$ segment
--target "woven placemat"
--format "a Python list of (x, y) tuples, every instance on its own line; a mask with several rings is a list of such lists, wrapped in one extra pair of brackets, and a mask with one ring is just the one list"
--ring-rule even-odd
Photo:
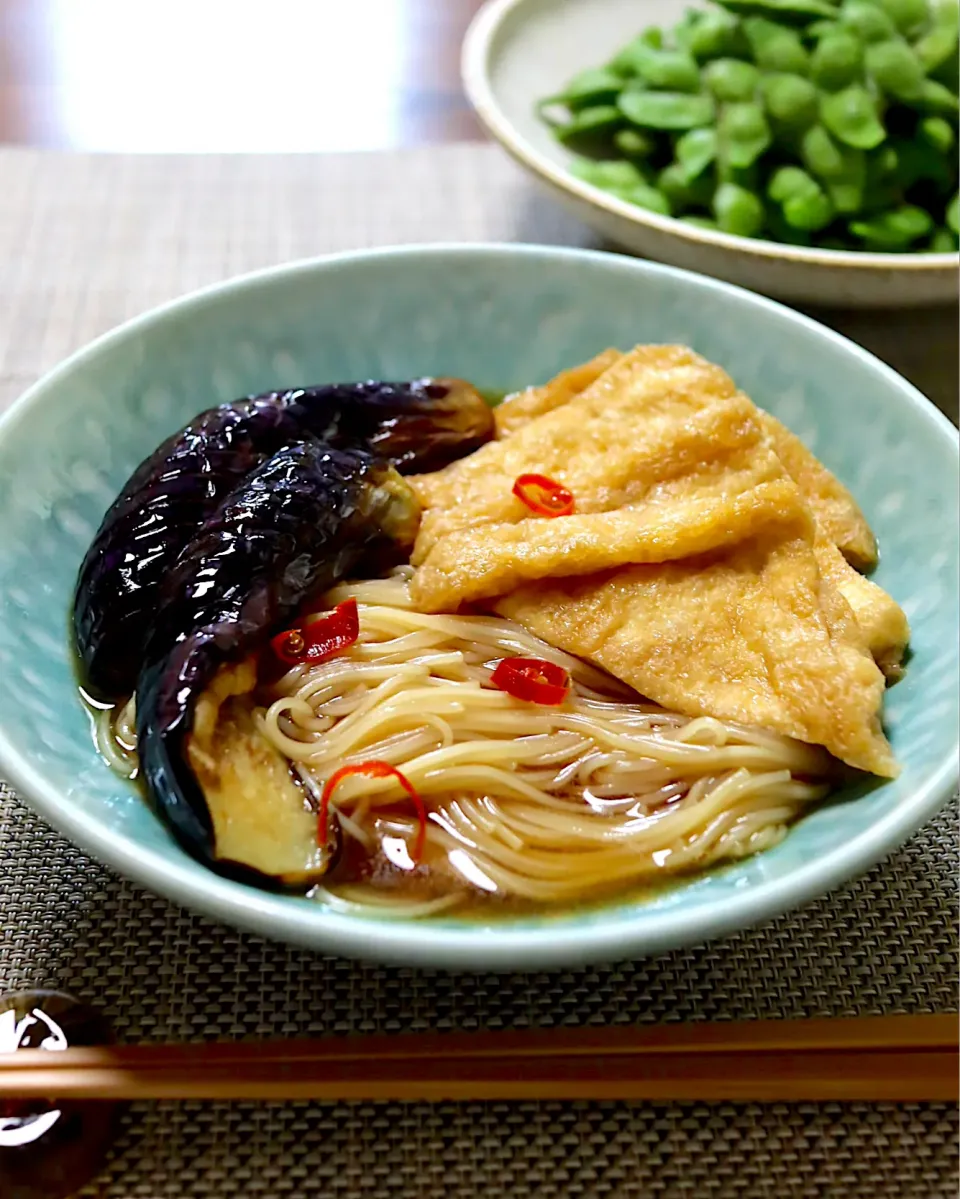
[[(103, 1008), (123, 1040), (238, 1038), (441, 1028), (508, 1027), (948, 1010), (956, 1007), (956, 808), (946, 810), (896, 855), (852, 885), (790, 916), (713, 944), (611, 968), (520, 976), (457, 975), (351, 963), (268, 942), (188, 914), (120, 879), (66, 844), (0, 785), (0, 987), (61, 986)], [(134, 1105), (105, 1176), (82, 1193), (88, 1199), (367, 1196), (395, 1199), (713, 1197), (935, 1199), (955, 1194), (956, 1120), (950, 1105), (443, 1104), (183, 1104)], [(170, 296), (236, 272), (303, 255), (388, 242), (506, 240), (594, 244), (592, 235), (538, 195), (494, 147), (456, 146), (391, 155), (253, 158), (95, 158), (0, 150), (0, 407), (68, 351), (108, 327)], [(956, 413), (956, 312), (939, 311), (903, 319), (886, 315), (830, 317), (913, 377), (945, 410)]]

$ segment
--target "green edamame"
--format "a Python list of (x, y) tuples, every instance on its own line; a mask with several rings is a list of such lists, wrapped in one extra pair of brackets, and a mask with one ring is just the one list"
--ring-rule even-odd
[(852, 32), (837, 25), (832, 25), (831, 30), (821, 38), (812, 53), (810, 63), (810, 77), (815, 85), (828, 91), (837, 91), (857, 81), (861, 77), (864, 55), (862, 40)]
[(891, 39), (874, 43), (867, 47), (864, 58), (866, 72), (878, 87), (888, 96), (908, 102), (919, 98), (924, 90), (925, 73), (922, 64), (909, 46), (904, 41)]
[(617, 149), (628, 158), (641, 159), (649, 158), (655, 151), (657, 147), (655, 139), (642, 131), (634, 128), (624, 128), (615, 133), (613, 140)]
[(843, 177), (849, 171), (843, 147), (834, 140), (822, 125), (814, 125), (803, 134), (800, 145), (801, 158), (809, 173), (822, 179), (835, 179)]
[(686, 130), (711, 124), (715, 115), (715, 106), (710, 96), (703, 94), (695, 95), (672, 92), (628, 92), (624, 91), (619, 98), (619, 107), (624, 116), (635, 125), (646, 128), (665, 130)]
[(772, 138), (763, 110), (760, 105), (753, 102), (741, 102), (725, 106), (721, 113), (717, 128), (719, 151), (725, 163), (734, 168), (747, 168), (753, 165), (770, 145)]
[(723, 7), (739, 15), (746, 16), (756, 15), (779, 21), (786, 25), (803, 26), (819, 18), (830, 18), (836, 14), (833, 6), (820, 0), (719, 0)]
[(663, 49), (656, 49), (641, 45), (636, 45), (632, 61), (634, 75), (648, 88), (674, 92), (698, 92), (700, 85), (700, 73), (697, 63), (691, 55), (682, 51)]
[(893, 250), (902, 249), (930, 233), (933, 227), (933, 221), (929, 214), (917, 206), (904, 205), (866, 220), (851, 220), (848, 227), (853, 235), (875, 248)]
[(928, 16), (928, 9), (926, 0), (874, 0), (882, 10), (886, 12), (899, 32), (907, 36), (924, 24)]
[(935, 27), (917, 41), (913, 47), (914, 52), (926, 71), (930, 73), (951, 61), (955, 63), (958, 51), (958, 32), (955, 28), (943, 27)]
[(816, 87), (808, 80), (798, 75), (782, 73), (764, 75), (761, 84), (761, 90), (768, 115), (779, 129), (801, 131), (817, 121), (819, 112), (819, 94)]
[(820, 107), (821, 119), (826, 128), (839, 140), (845, 144), (862, 149), (871, 149), (881, 144), (887, 135), (878, 113), (876, 104), (870, 93), (862, 85), (854, 84), (838, 92), (823, 96)]
[(723, 11), (712, 10), (704, 13), (700, 21), (690, 30), (686, 48), (696, 61), (701, 64), (730, 55), (738, 55), (746, 52), (748, 47), (739, 24), (735, 18)]
[(609, 72), (622, 78), (629, 78), (635, 75), (635, 56), (638, 50), (645, 47), (657, 49), (662, 47), (664, 40), (662, 31), (652, 27), (623, 47), (607, 65), (605, 69)]
[(824, 187), (836, 213), (844, 215), (853, 215), (863, 210), (865, 199), (865, 180), (855, 177), (829, 180), (825, 182)]
[(926, 117), (920, 121), (917, 128), (920, 138), (940, 154), (945, 155), (949, 153), (956, 144), (956, 135), (954, 130), (947, 120), (940, 117)]
[(767, 196), (776, 203), (781, 205), (793, 196), (814, 193), (819, 190), (815, 180), (805, 171), (801, 168), (793, 166), (785, 166), (776, 170), (771, 177), (767, 187)]
[(805, 74), (809, 67), (809, 56), (800, 36), (796, 31), (786, 28), (762, 17), (753, 17), (744, 21), (744, 31), (753, 53), (756, 64), (763, 70), (801, 74)]
[(677, 163), (689, 183), (702, 174), (717, 158), (718, 139), (716, 130), (707, 128), (692, 129), (681, 136), (677, 142), (674, 150)]
[(934, 232), (927, 247), (927, 252), (936, 253), (952, 253), (956, 251), (958, 247), (958, 236), (948, 229), (939, 229)]
[(616, 98), (622, 87), (622, 80), (610, 70), (603, 68), (585, 70), (571, 79), (561, 93), (545, 101), (546, 104), (564, 104), (575, 113), (579, 108), (612, 103)]
[(581, 109), (569, 123), (555, 127), (556, 137), (567, 143), (573, 143), (616, 128), (623, 124), (623, 117), (619, 109), (611, 104)]
[(634, 163), (617, 160), (596, 161), (587, 159), (578, 159), (571, 166), (572, 173), (584, 181), (604, 189), (628, 189), (647, 182), (643, 175)]
[(723, 232), (746, 237), (756, 237), (763, 228), (765, 215), (762, 202), (755, 194), (733, 183), (722, 183), (718, 188), (713, 198), (713, 211), (719, 227)]
[(887, 13), (869, 0), (847, 0), (842, 4), (838, 19), (840, 25), (856, 33), (865, 44), (889, 39), (897, 36), (897, 28)]
[(753, 64), (730, 58), (721, 58), (710, 63), (703, 72), (703, 80), (708, 90), (720, 101), (731, 102), (751, 99), (757, 91), (760, 81), (760, 72)]
[(946, 86), (932, 79), (926, 79), (923, 83), (916, 106), (924, 111), (957, 117), (960, 108), (957, 95)]
[(718, 0), (720, 6), (689, 10), (671, 29), (644, 29), (605, 65), (581, 71), (557, 94), (537, 105), (540, 116), (564, 145), (578, 152), (574, 174), (623, 202), (683, 221), (694, 227), (793, 244), (899, 253), (955, 252), (957, 242), (958, 145), (960, 138), (960, 7), (957, 0)]
[(674, 211), (686, 211), (691, 209), (708, 207), (716, 186), (714, 180), (704, 174), (692, 180), (687, 178), (682, 166), (675, 162), (664, 168), (657, 177), (656, 186), (668, 200)]
[(617, 198), (641, 208), (666, 216), (671, 216), (671, 207), (666, 197), (654, 187), (645, 183), (641, 183), (629, 188), (618, 188), (608, 189), (610, 194)]
[(835, 212), (832, 202), (824, 191), (818, 188), (815, 192), (791, 196), (782, 205), (783, 216), (787, 224), (796, 229), (806, 232), (816, 232), (828, 226), (834, 218)]

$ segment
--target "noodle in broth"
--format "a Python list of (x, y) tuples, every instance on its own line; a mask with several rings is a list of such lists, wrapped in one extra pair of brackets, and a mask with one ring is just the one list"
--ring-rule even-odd
[[(828, 793), (835, 763), (827, 752), (780, 735), (704, 717), (686, 718), (645, 703), (611, 676), (536, 639), (511, 620), (475, 615), (429, 615), (413, 610), (408, 593), (409, 567), (385, 579), (339, 585), (323, 599), (327, 607), (353, 596), (359, 605), (360, 638), (352, 647), (322, 664), (297, 666), (259, 693), (256, 718), (261, 731), (291, 763), (315, 804), (327, 779), (343, 765), (378, 759), (399, 768), (421, 796), (429, 814), (421, 863), (409, 857), (418, 822), (398, 785), (388, 778), (349, 777), (338, 786), (331, 802), (355, 868), (339, 871), (313, 894), (332, 905), (406, 918), (427, 915), (488, 896), (541, 906), (562, 905), (752, 854), (776, 843), (807, 805)], [(547, 708), (516, 699), (489, 682), (497, 661), (510, 656), (545, 658), (570, 672), (572, 691), (563, 707)], [(136, 769), (133, 701), (100, 717), (98, 741), (110, 764), (128, 775)]]

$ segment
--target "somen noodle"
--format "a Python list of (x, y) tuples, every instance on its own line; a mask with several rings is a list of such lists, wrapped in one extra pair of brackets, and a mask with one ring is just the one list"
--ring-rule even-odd
[[(360, 639), (343, 653), (318, 665), (298, 665), (257, 692), (256, 722), (264, 735), (288, 758), (315, 805), (328, 778), (344, 765), (377, 759), (399, 768), (424, 800), (428, 813), (424, 856), (416, 863), (409, 852), (419, 824), (398, 783), (389, 778), (347, 777), (330, 800), (345, 842), (343, 861), (314, 896), (332, 905), (409, 918), (490, 896), (539, 905), (562, 904), (633, 886), (648, 886), (671, 876), (748, 855), (774, 845), (809, 803), (826, 795), (836, 762), (823, 750), (783, 736), (706, 717), (688, 718), (655, 707), (603, 672), (540, 641), (509, 620), (481, 615), (428, 615), (413, 609), (407, 587), (412, 571), (405, 566), (386, 579), (343, 584), (324, 596), (324, 608), (354, 597), (359, 605)], [(500, 659), (513, 656), (543, 658), (568, 670), (573, 687), (565, 705), (549, 708), (526, 702), (494, 687), (490, 675)], [(137, 766), (134, 710), (132, 702), (100, 714), (98, 744), (114, 768), (131, 775)]]

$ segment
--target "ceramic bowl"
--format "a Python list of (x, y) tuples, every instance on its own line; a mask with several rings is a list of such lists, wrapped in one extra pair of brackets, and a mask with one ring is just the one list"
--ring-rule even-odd
[[(444, 967), (520, 969), (644, 955), (712, 937), (775, 915), (836, 885), (879, 860), (934, 813), (950, 793), (956, 770), (958, 709), (957, 524), (957, 432), (918, 392), (878, 360), (827, 329), (772, 302), (715, 281), (623, 256), (524, 246), (446, 246), (362, 252), (280, 267), (225, 283), (146, 314), (89, 345), (30, 389), (0, 423), (0, 769), (41, 815), (85, 851), (158, 893), (245, 929), (337, 953)], [(748, 394), (788, 423), (852, 489), (879, 536), (883, 559), (876, 578), (905, 606), (913, 627), (913, 657), (905, 680), (889, 692), (885, 718), (904, 771), (898, 780), (865, 786), (813, 811), (772, 851), (673, 887), (650, 899), (513, 919), (444, 918), (406, 923), (336, 914), (304, 898), (273, 895), (218, 877), (185, 854), (134, 787), (118, 778), (97, 758), (73, 673), (67, 618), (77, 568), (101, 517), (133, 467), (165, 437), (205, 406), (251, 392), (309, 382), (434, 374), (463, 375), (485, 389), (505, 390), (542, 380), (612, 344), (626, 348), (640, 341), (686, 343), (728, 370)]]
[(522, 166), (544, 185), (576, 216), (613, 242), (637, 254), (715, 276), (781, 299), (839, 307), (911, 307), (951, 301), (957, 297), (960, 260), (957, 254), (877, 254), (801, 248), (696, 229), (681, 222), (640, 209), (572, 176), (567, 169), (573, 155), (559, 144), (534, 111), (537, 101), (558, 93), (577, 71), (604, 63), (643, 28), (656, 24), (666, 29), (675, 24), (689, 5), (686, 0), (517, 0), (490, 0), (474, 19), (463, 45), (462, 72), (466, 92), (484, 126)]

